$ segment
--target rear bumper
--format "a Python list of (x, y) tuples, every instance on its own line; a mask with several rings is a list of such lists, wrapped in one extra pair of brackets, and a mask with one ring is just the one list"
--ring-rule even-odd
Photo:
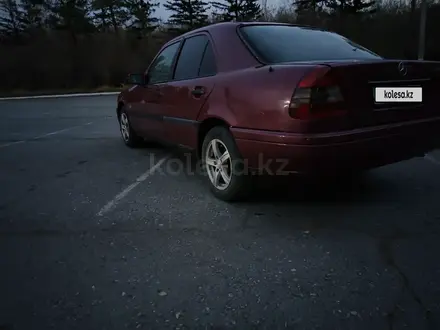
[(420, 156), (427, 152), (440, 147), (440, 117), (395, 124), (322, 134), (301, 134), (274, 132), (236, 128), (230, 128), (239, 149), (248, 166), (252, 168), (266, 170), (275, 173), (283, 171), (306, 173), (314, 172), (323, 173), (329, 172), (373, 168)]

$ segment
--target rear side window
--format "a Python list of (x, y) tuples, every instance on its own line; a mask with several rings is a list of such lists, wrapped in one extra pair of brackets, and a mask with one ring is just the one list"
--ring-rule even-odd
[(251, 26), (245, 26), (240, 28), (241, 34), (252, 50), (266, 63), (277, 63), (303, 61), (316, 61), (356, 59), (380, 59), (380, 56), (357, 44), (335, 33), (307, 28), (293, 26), (271, 25), (253, 25)]
[(204, 77), (208, 76), (215, 75), (217, 70), (216, 67), (215, 57), (214, 53), (213, 48), (210, 42), (208, 42), (206, 46), (202, 61), (200, 65), (199, 73), (199, 77)]
[(197, 78), (199, 73), (200, 64), (202, 60), (206, 47), (209, 41), (208, 37), (204, 35), (201, 35), (189, 38), (185, 41), (178, 59), (175, 71), (174, 78), (176, 80), (180, 80)]

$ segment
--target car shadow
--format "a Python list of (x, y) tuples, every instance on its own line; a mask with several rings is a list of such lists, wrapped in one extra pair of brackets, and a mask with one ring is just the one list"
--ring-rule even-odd
[[(373, 171), (367, 171), (355, 174), (349, 173), (341, 175), (310, 176), (290, 174), (292, 175), (253, 176), (250, 182), (250, 195), (243, 201), (237, 202), (236, 205), (243, 203), (247, 204), (252, 203), (258, 204), (265, 203), (292, 203), (297, 202), (306, 203), (321, 203), (325, 202), (340, 203), (345, 203), (364, 200), (377, 197), (386, 190), (392, 189), (390, 182), (374, 175)], [(185, 152), (177, 148), (171, 150), (173, 157), (178, 159), (188, 167), (185, 171), (191, 174), (192, 179), (196, 178), (203, 183), (207, 180), (206, 175), (200, 170), (200, 162), (194, 154)]]
[(253, 179), (252, 192), (247, 201), (256, 203), (265, 202), (275, 203), (296, 202), (323, 203), (321, 202), (344, 203), (363, 200), (379, 193), (378, 180), (374, 180), (373, 176), (371, 172), (366, 172), (355, 175), (351, 175), (330, 177), (317, 177), (296, 175), (284, 176), (257, 177)]
[[(356, 231), (376, 237), (397, 237), (415, 234), (423, 230), (423, 221), (417, 215), (420, 209), (430, 209), (432, 204), (432, 198), (420, 198), (416, 204), (412, 195), (419, 189), (411, 179), (411, 174), (399, 165), (390, 165), (360, 173), (319, 177), (311, 177), (297, 175), (281, 176), (257, 176), (252, 180), (251, 193), (245, 200), (231, 203), (223, 202), (214, 197), (206, 199), (216, 207), (223, 208), (233, 214), (230, 225), (239, 228), (242, 220), (241, 228), (262, 228), (266, 231), (286, 232), (327, 228), (333, 230)], [(207, 190), (202, 193), (210, 194), (206, 176), (198, 174), (187, 176), (189, 180), (196, 180)], [(185, 169), (192, 173), (196, 170), (198, 160), (194, 157), (191, 163), (186, 162), (191, 169)], [(185, 161), (188, 156), (178, 152), (173, 156)]]
[[(396, 230), (400, 232), (400, 225), (393, 220), (397, 217), (394, 206), (398, 203), (398, 188), (389, 180), (373, 171), (354, 176), (327, 178), (315, 178), (296, 176), (280, 178), (278, 177), (258, 178), (252, 189), (252, 193), (246, 201), (234, 204), (234, 208), (246, 210), (247, 216), (244, 227), (262, 227), (269, 231), (283, 232), (302, 231), (314, 231), (320, 229), (343, 230), (353, 232), (360, 232), (374, 236), (384, 236), (395, 235)], [(394, 200), (389, 200), (390, 195), (397, 196)], [(379, 225), (381, 234), (376, 233)]]

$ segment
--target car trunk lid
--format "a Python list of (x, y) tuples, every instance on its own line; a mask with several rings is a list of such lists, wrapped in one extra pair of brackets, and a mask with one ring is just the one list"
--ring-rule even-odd
[[(362, 127), (417, 119), (429, 117), (440, 116), (440, 109), (438, 105), (437, 94), (440, 90), (440, 62), (384, 60), (365, 62), (338, 62), (324, 63), (332, 67), (331, 73), (339, 83), (348, 109), (351, 123), (355, 127)], [(398, 100), (391, 102), (375, 102), (375, 88), (384, 88), (388, 91), (398, 88), (413, 88), (416, 87), (422, 88), (422, 102), (403, 102)]]

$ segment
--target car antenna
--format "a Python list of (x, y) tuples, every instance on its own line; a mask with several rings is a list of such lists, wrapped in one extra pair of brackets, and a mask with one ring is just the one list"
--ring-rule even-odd
[(273, 72), (274, 70), (272, 66), (269, 67), (269, 72)]

